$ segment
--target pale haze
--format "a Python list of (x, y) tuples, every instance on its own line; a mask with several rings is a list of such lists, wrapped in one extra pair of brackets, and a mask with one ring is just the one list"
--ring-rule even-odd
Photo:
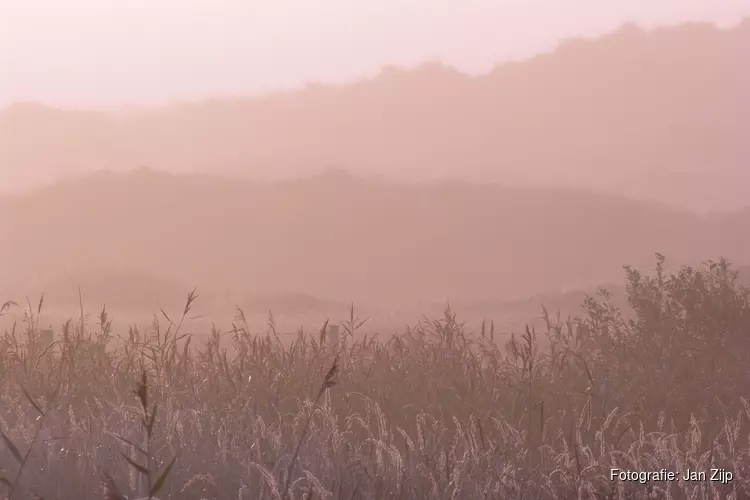
[(650, 265), (655, 251), (687, 264), (724, 256), (750, 265), (750, 232), (735, 229), (748, 225), (750, 94), (750, 3), (746, 1), (412, 1), (82, 1), (0, 0), (0, 209), (0, 300), (47, 294), (49, 307), (76, 307), (79, 284), (94, 302), (149, 318), (153, 304), (178, 303), (191, 286), (199, 287), (207, 313), (224, 318), (238, 302), (266, 314), (270, 307), (293, 325), (298, 319), (282, 307), (320, 312), (352, 301), (381, 311), (380, 321), (396, 321), (446, 300), (461, 301), (477, 316), (504, 308), (522, 318), (535, 308), (499, 305), (543, 292), (576, 291), (619, 280), (623, 264)]
[(0, 0), (0, 499), (91, 500), (384, 500), (750, 499), (750, 0)]
[(412, 65), (427, 60), (438, 60), (469, 73), (485, 72), (497, 63), (550, 50), (563, 38), (598, 36), (630, 21), (646, 27), (696, 21), (731, 24), (750, 12), (749, 0), (611, 0), (382, 0), (343, 1), (339, 0), (129, 0), (0, 0), (0, 105), (16, 101), (33, 101), (66, 106), (112, 106), (165, 103), (208, 97), (239, 95), (301, 85), (310, 81), (341, 82), (376, 73), (382, 65)]

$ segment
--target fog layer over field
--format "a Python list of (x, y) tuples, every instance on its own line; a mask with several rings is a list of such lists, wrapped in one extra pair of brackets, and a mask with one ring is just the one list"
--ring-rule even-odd
[[(221, 97), (124, 112), (18, 101), (0, 111), (0, 498), (213, 500), (537, 499), (750, 499), (750, 287), (750, 140), (750, 20), (731, 25), (691, 24), (646, 30), (630, 23), (600, 38), (567, 40), (553, 51), (470, 76), (438, 62), (407, 69), (387, 67), (376, 76), (340, 85), (318, 85), (253, 97)], [(706, 480), (621, 481), (612, 471), (705, 472)], [(190, 13), (203, 12), (197, 3), (184, 3)], [(453, 13), (445, 1), (436, 12)]]

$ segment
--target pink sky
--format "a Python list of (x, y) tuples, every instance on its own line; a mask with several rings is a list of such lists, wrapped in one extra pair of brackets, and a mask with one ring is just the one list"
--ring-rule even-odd
[(32, 100), (62, 106), (117, 106), (125, 104), (151, 104), (211, 96), (253, 93), (270, 89), (301, 85), (308, 81), (339, 82), (373, 74), (384, 64), (410, 65), (427, 60), (440, 60), (470, 73), (486, 71), (495, 63), (549, 50), (563, 37), (600, 35), (630, 21), (646, 27), (690, 21), (707, 21), (729, 25), (750, 14), (750, 0), (241, 0), (0, 0), (0, 106), (16, 100)]

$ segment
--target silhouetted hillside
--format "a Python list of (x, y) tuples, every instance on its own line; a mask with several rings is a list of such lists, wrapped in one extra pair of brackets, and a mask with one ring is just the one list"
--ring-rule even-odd
[(710, 25), (693, 24), (647, 32), (631, 26), (594, 41), (575, 40), (564, 43), (554, 52), (521, 63), (506, 64), (479, 78), (470, 78), (440, 65), (428, 64), (413, 70), (387, 69), (377, 78), (340, 87), (312, 85), (303, 90), (253, 98), (189, 103), (129, 116), (57, 110), (31, 104), (18, 104), (0, 112), (0, 179), (6, 186), (63, 173), (108, 169), (129, 169), (142, 164), (177, 172), (202, 171), (284, 175), (310, 173), (331, 165), (341, 165), (353, 171), (412, 177), (464, 176), (505, 182), (594, 187), (632, 196), (678, 204), (695, 210), (743, 207), (748, 196), (750, 145), (745, 136), (750, 124), (750, 20), (725, 31)]
[(204, 289), (221, 290), (227, 287), (249, 293), (270, 294), (290, 292), (354, 301), (468, 300), (521, 297), (545, 290), (573, 289), (620, 278), (623, 263), (650, 267), (655, 251), (670, 255), (674, 262), (696, 262), (722, 255), (742, 264), (748, 256), (748, 212), (707, 218), (653, 204), (572, 190), (506, 188), (498, 185), (445, 182), (409, 185), (367, 180), (337, 172), (298, 181), (254, 183), (209, 176), (176, 176), (146, 169), (125, 174), (101, 173), (66, 182), (26, 195), (3, 199), (0, 211), (0, 232), (3, 236), (0, 264), (5, 283), (23, 285), (52, 280), (56, 276), (101, 269), (137, 269)]

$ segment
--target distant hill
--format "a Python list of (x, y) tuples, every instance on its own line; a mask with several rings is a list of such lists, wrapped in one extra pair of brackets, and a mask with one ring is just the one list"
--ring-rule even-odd
[(623, 264), (651, 268), (655, 251), (666, 254), (675, 263), (690, 263), (725, 256), (742, 265), (750, 255), (750, 211), (704, 217), (653, 203), (639, 202), (580, 190), (507, 188), (500, 185), (462, 182), (398, 183), (357, 177), (338, 171), (301, 180), (277, 182), (252, 182), (206, 175), (180, 176), (149, 170), (129, 172), (93, 174), (14, 197), (0, 197), (0, 275), (7, 287), (46, 283), (63, 276), (90, 276), (102, 269), (133, 269), (164, 280), (151, 282), (167, 293), (178, 289), (177, 282), (207, 290), (237, 290), (256, 295), (295, 293), (334, 300), (401, 304), (424, 300), (511, 300), (547, 290), (578, 289), (606, 281), (621, 283)]
[(302, 90), (253, 98), (208, 100), (126, 115), (55, 109), (23, 102), (0, 111), (0, 185), (10, 186), (70, 173), (148, 165), (175, 172), (206, 171), (238, 174), (287, 176), (313, 173), (329, 166), (341, 166), (354, 171), (412, 178), (451, 176), (498, 181), (512, 185), (551, 185), (600, 189), (609, 192), (670, 203), (695, 210), (734, 209), (745, 205), (748, 198), (750, 145), (745, 136), (750, 126), (750, 20), (726, 31), (707, 24), (691, 24), (648, 31), (630, 25), (597, 40), (568, 40), (552, 53), (505, 65), (474, 79), (436, 63), (409, 70), (388, 67), (376, 78), (337, 87), (311, 85)]

